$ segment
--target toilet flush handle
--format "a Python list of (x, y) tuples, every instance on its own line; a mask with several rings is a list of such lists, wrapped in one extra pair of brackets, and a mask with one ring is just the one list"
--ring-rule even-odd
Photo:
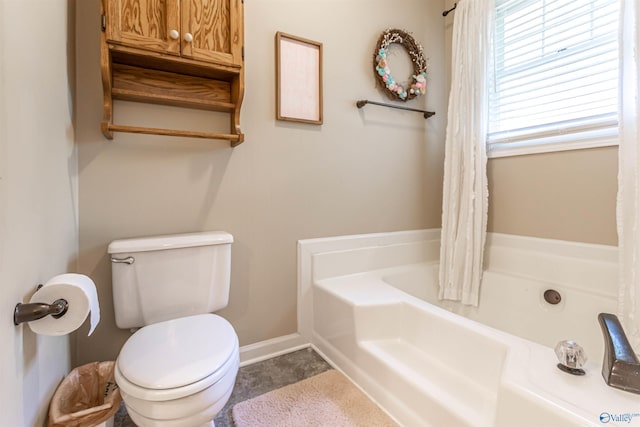
[(111, 257), (111, 262), (114, 263), (118, 263), (133, 264), (135, 260), (134, 257), (128, 256), (130, 257), (124, 258), (119, 258)]

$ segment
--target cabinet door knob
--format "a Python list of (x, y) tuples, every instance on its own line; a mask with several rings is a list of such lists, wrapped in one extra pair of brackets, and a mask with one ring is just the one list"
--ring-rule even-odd
[(176, 30), (174, 29), (169, 32), (170, 39), (177, 40), (179, 37), (179, 32)]
[(184, 36), (184, 40), (189, 43), (193, 41), (193, 35), (190, 33), (185, 33)]

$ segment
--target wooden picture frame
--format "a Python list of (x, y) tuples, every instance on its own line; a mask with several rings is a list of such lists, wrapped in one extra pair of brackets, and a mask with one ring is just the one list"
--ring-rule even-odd
[(322, 43), (316, 42), (280, 32), (277, 32), (275, 37), (276, 51), (276, 119), (278, 120), (321, 125), (323, 121), (322, 85)]

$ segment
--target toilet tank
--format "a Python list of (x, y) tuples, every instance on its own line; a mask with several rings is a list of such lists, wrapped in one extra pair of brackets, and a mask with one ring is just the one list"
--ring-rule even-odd
[(232, 235), (226, 232), (214, 231), (117, 240), (110, 243), (108, 247), (112, 268), (112, 285), (116, 323), (119, 328), (132, 328), (144, 326), (166, 320), (198, 314), (211, 313), (227, 306), (229, 297)]

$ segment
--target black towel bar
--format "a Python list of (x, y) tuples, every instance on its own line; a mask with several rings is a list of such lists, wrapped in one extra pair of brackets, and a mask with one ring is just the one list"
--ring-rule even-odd
[(367, 104), (371, 104), (381, 106), (398, 109), (410, 111), (419, 112), (423, 114), (425, 119), (435, 115), (435, 112), (426, 111), (424, 110), (411, 108), (398, 105), (383, 103), (373, 101), (365, 100), (358, 100), (356, 103), (357, 108), (362, 108)]

